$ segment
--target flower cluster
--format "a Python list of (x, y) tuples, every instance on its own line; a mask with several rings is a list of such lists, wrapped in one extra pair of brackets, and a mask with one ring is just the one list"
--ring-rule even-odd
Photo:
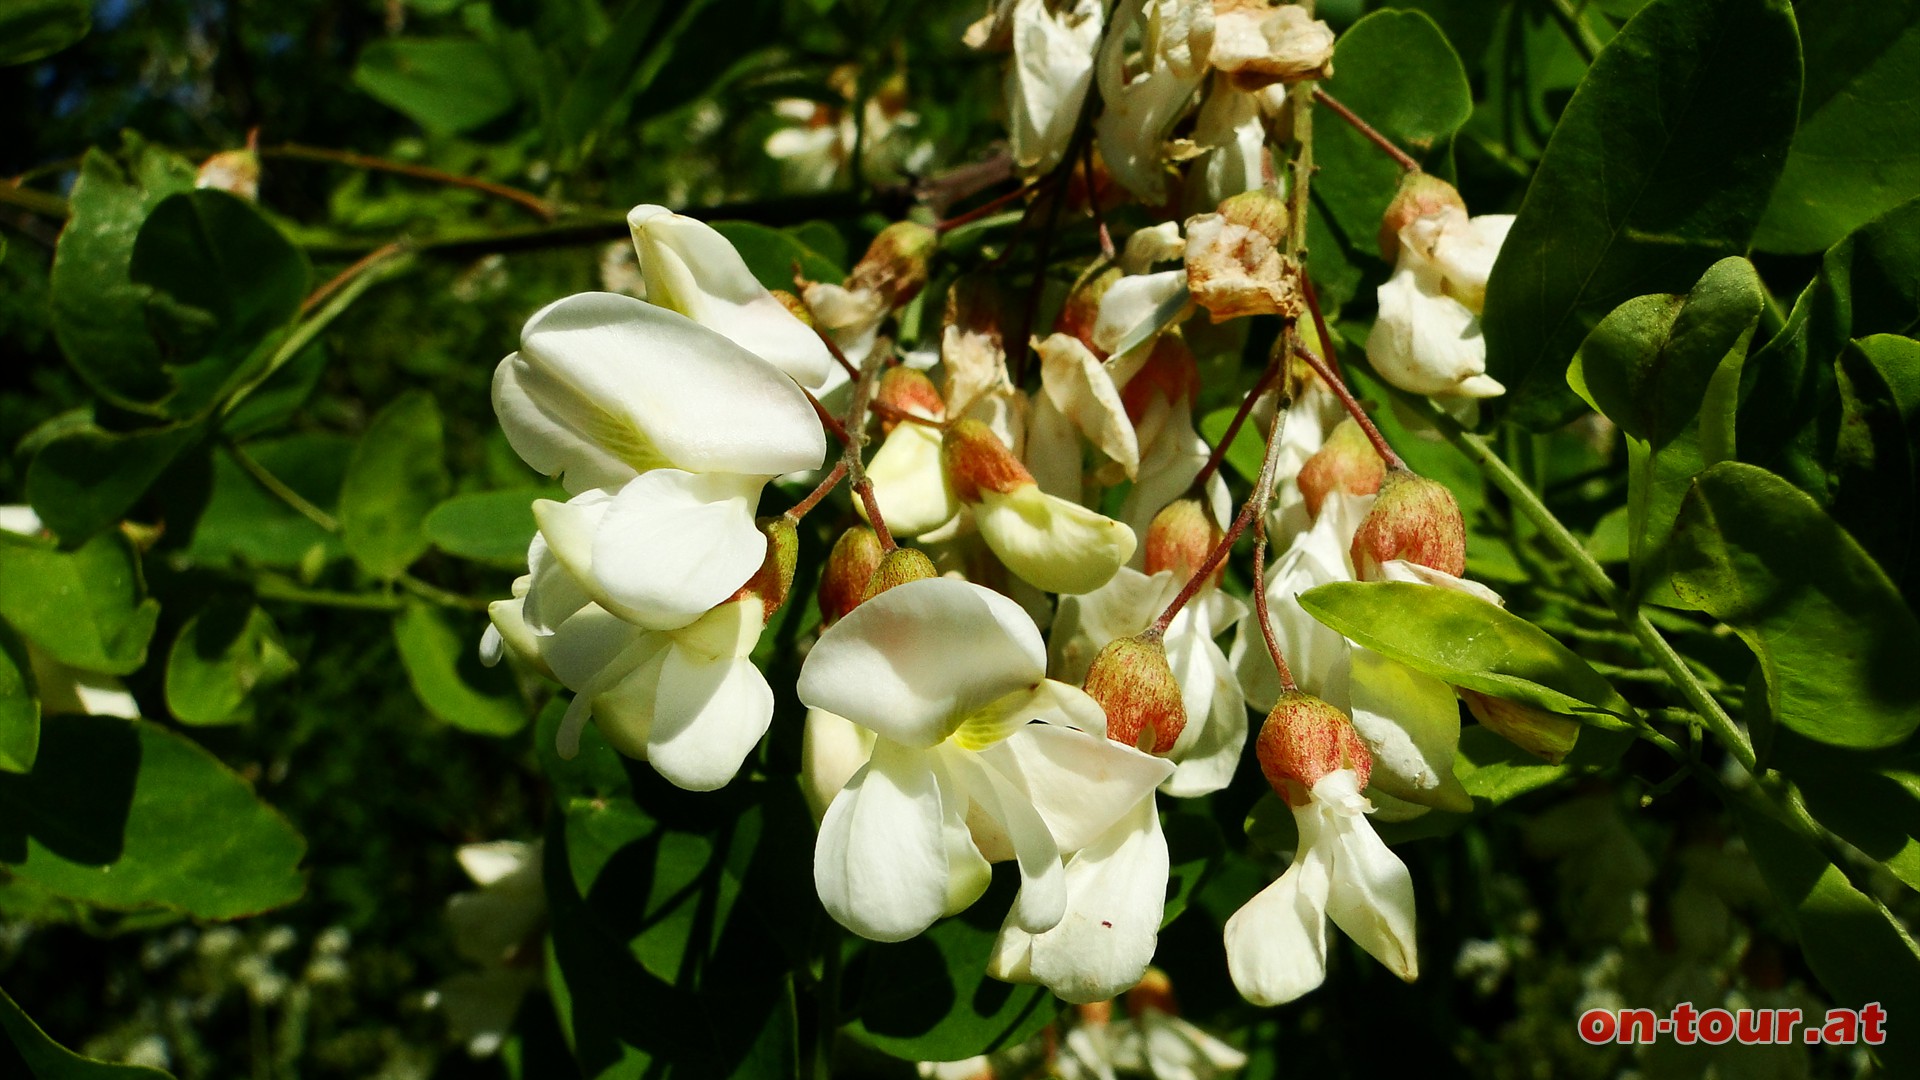
[[(942, 264), (942, 229), (908, 220), (884, 228), (847, 277), (770, 293), (719, 232), (654, 205), (629, 215), (646, 299), (597, 292), (567, 298), (534, 315), (495, 377), (494, 402), (512, 448), (572, 496), (538, 503), (527, 574), (494, 609), (483, 651), (552, 677), (574, 693), (558, 737), (571, 755), (590, 720), (609, 743), (685, 789), (717, 789), (751, 764), (779, 696), (751, 657), (769, 619), (789, 601), (806, 514), (839, 514), (824, 564), (794, 694), (806, 711), (801, 782), (819, 825), (812, 872), (821, 905), (842, 926), (872, 941), (903, 941), (979, 901), (998, 862), (1014, 863), (1020, 886), (1000, 929), (988, 972), (1090, 1007), (1142, 989), (1165, 912), (1170, 860), (1160, 802), (1226, 790), (1248, 745), (1299, 829), (1292, 866), (1225, 925), (1227, 963), (1240, 992), (1259, 1005), (1296, 999), (1325, 978), (1328, 919), (1403, 979), (1418, 974), (1411, 877), (1368, 822), (1473, 806), (1452, 768), (1462, 720), (1456, 688), (1352, 642), (1309, 616), (1299, 594), (1330, 581), (1400, 581), (1500, 598), (1466, 579), (1462, 515), (1447, 488), (1408, 469), (1348, 392), (1301, 259), (1305, 224), (1267, 154), (1298, 84), (1330, 73), (1333, 34), (1298, 8), (1244, 0), (1122, 0), (1108, 20), (1100, 3), (999, 0), (966, 40), (1012, 51), (1007, 83), (1014, 165), (1060, 178), (1083, 168), (1080, 203), (1111, 250), (1082, 273), (1046, 327), (990, 274)], [(1493, 396), (1476, 319), (1508, 218), (1469, 218), (1450, 186), (1414, 171), (1382, 217), (1381, 250), (1393, 267), (1366, 350), (1381, 378), (1444, 403)], [(1275, 348), (1235, 418), (1266, 430), (1264, 463), (1238, 513), (1220, 467), (1229, 437), (1211, 444), (1195, 430), (1204, 356), (1234, 351), (1251, 317), (1278, 318)], [(1124, 1023), (1079, 1025), (1073, 1033), (1205, 1076), (1237, 1066), (1237, 1055), (1148, 1003)], [(1461, 691), (1481, 721), (1548, 758), (1567, 751), (1566, 733), (1517, 704)], [(1111, 242), (1098, 211), (1108, 180), (1152, 206), (1191, 210)], [(1256, 534), (1255, 594), (1237, 597), (1223, 568), (1248, 527)], [(901, 358), (892, 339), (932, 321), (924, 297), (944, 293), (936, 348)], [(778, 477), (799, 499), (786, 513), (756, 518), (763, 490)], [(1032, 206), (1071, 201), (1064, 179)], [(828, 433), (843, 451), (829, 471)]]

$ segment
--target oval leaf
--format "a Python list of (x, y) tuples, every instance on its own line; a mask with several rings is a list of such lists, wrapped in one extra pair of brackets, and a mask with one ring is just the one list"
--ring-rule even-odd
[(1299, 602), (1313, 617), (1367, 648), (1448, 683), (1588, 720), (1597, 712), (1630, 718), (1635, 713), (1608, 681), (1545, 631), (1489, 602), (1456, 590), (1406, 582), (1333, 582), (1302, 593)]
[(475, 128), (504, 114), (518, 100), (513, 82), (492, 48), (474, 39), (383, 39), (366, 46), (352, 75), (353, 83), (376, 99), (408, 116), (430, 133), (453, 134)]
[(537, 529), (532, 510), (532, 502), (538, 498), (556, 498), (554, 493), (537, 489), (477, 492), (457, 495), (435, 507), (425, 520), (423, 529), (433, 545), (450, 554), (472, 560), (524, 568), (529, 545)]
[(343, 542), (352, 558), (371, 575), (391, 579), (403, 573), (430, 545), (423, 526), (427, 516), (445, 496), (450, 482), (444, 458), (444, 433), (440, 410), (430, 393), (414, 389), (399, 396), (377, 414), (355, 448), (341, 487), (340, 520)]
[(1920, 728), (1920, 627), (1889, 579), (1858, 544), (1805, 494), (1781, 478), (1751, 465), (1726, 461), (1698, 476), (1682, 507), (1670, 551), (1673, 586), (1681, 601), (1731, 626), (1760, 659), (1771, 714), (1791, 730), (1831, 745), (1867, 749), (1893, 745)]
[(1516, 416), (1526, 422), (1549, 422), (1567, 413), (1571, 399), (1562, 383), (1566, 367), (1591, 323), (1633, 295), (1685, 291), (1714, 261), (1743, 251), (1780, 169), (1795, 127), (1801, 68), (1794, 19), (1786, 0), (1653, 0), (1604, 48), (1561, 116), (1489, 281), (1484, 316), (1488, 373), (1508, 386)]
[(142, 666), (159, 612), (158, 602), (146, 597), (139, 560), (127, 538), (117, 533), (104, 533), (73, 552), (60, 552), (29, 542), (0, 536), (0, 614), (23, 636), (58, 662), (84, 671), (125, 675)]
[(530, 719), (529, 709), (518, 694), (510, 670), (503, 666), (488, 669), (481, 664), (477, 652), (481, 621), (474, 618), (472, 627), (458, 627), (444, 611), (422, 603), (408, 605), (395, 619), (392, 632), (413, 691), (434, 716), (447, 724), (480, 734), (503, 736), (519, 731)]
[(282, 645), (277, 629), (268, 614), (241, 597), (220, 597), (188, 619), (170, 653), (165, 674), (165, 692), (169, 710), (183, 723), (201, 725), (236, 723), (252, 718), (246, 701), (255, 688), (276, 683), (291, 675), (298, 667)]

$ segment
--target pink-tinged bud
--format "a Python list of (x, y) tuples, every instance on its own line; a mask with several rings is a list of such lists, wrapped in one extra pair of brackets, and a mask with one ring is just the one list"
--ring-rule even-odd
[(794, 521), (783, 515), (758, 519), (757, 524), (768, 540), (767, 553), (760, 568), (730, 599), (737, 600), (753, 594), (761, 599), (765, 618), (769, 619), (786, 603), (795, 574), (798, 540)]
[(1095, 342), (1094, 332), (1098, 319), (1100, 304), (1111, 286), (1123, 276), (1118, 267), (1110, 267), (1104, 271), (1079, 282), (1069, 294), (1055, 322), (1054, 331), (1076, 337), (1099, 358), (1107, 354)]
[(1342, 769), (1351, 769), (1357, 774), (1359, 787), (1365, 789), (1370, 779), (1372, 756), (1345, 713), (1323, 700), (1295, 690), (1282, 694), (1259, 731), (1255, 750), (1262, 771), (1278, 796), (1290, 806), (1306, 806), (1312, 789), (1322, 777)]
[(1446, 486), (1402, 468), (1387, 472), (1373, 507), (1357, 529), (1349, 551), (1357, 577), (1362, 580), (1378, 580), (1380, 564), (1401, 559), (1459, 578), (1465, 571), (1465, 526), (1456, 501)]
[(1142, 636), (1114, 639), (1095, 656), (1082, 687), (1102, 707), (1107, 717), (1109, 739), (1160, 756), (1170, 751), (1184, 729), (1187, 719), (1181, 691), (1171, 668), (1162, 642)]
[(1286, 200), (1275, 191), (1264, 188), (1257, 188), (1228, 197), (1218, 205), (1218, 213), (1229, 223), (1246, 227), (1263, 236), (1276, 247), (1283, 246), (1290, 219), (1290, 209)]
[[(945, 403), (941, 394), (924, 372), (904, 366), (896, 366), (885, 370), (880, 378), (875, 397), (876, 402), (887, 409), (936, 421), (944, 420), (946, 410)], [(882, 431), (889, 434), (900, 421), (882, 418)]]
[(260, 158), (251, 145), (247, 148), (217, 153), (206, 159), (198, 168), (195, 184), (196, 188), (210, 188), (224, 191), (251, 202), (257, 201), (261, 167)]
[(1582, 725), (1575, 719), (1528, 705), (1457, 687), (1456, 691), (1481, 724), (1520, 748), (1553, 764), (1559, 764), (1575, 746)]
[(1155, 1011), (1171, 1016), (1179, 1016), (1179, 1010), (1170, 979), (1165, 973), (1156, 968), (1148, 968), (1139, 983), (1125, 995), (1126, 1014), (1136, 1019), (1148, 1012)]
[(830, 625), (846, 615), (865, 598), (866, 591), (885, 554), (876, 532), (867, 526), (862, 525), (847, 529), (834, 544), (822, 573), (818, 596), (823, 624)]
[(1006, 494), (1035, 483), (1033, 476), (986, 423), (972, 419), (961, 419), (947, 429), (943, 436), (942, 453), (943, 462), (956, 496), (967, 503), (979, 503), (982, 490)]
[(1408, 225), (1421, 218), (1437, 216), (1453, 209), (1465, 214), (1466, 206), (1458, 191), (1444, 180), (1424, 172), (1410, 172), (1403, 176), (1398, 190), (1382, 219), (1377, 238), (1382, 257), (1389, 263), (1396, 263), (1400, 248), (1399, 233)]
[[(1156, 515), (1149, 526), (1144, 557), (1144, 570), (1149, 576), (1165, 570), (1172, 571), (1175, 580), (1188, 580), (1201, 568), (1224, 535), (1200, 498), (1186, 497), (1169, 504)], [(1216, 567), (1215, 578), (1224, 566), (1224, 559), (1221, 567)]]
[(771, 295), (808, 328), (817, 330), (818, 326), (811, 311), (803, 300), (793, 292), (782, 290), (771, 290)]
[(898, 308), (910, 302), (926, 284), (930, 259), (938, 244), (938, 234), (929, 227), (911, 221), (901, 221), (889, 225), (878, 234), (844, 284), (849, 291), (870, 290), (882, 297), (890, 308)]
[(1354, 495), (1372, 495), (1380, 490), (1385, 474), (1385, 464), (1360, 426), (1350, 418), (1337, 425), (1321, 448), (1302, 465), (1297, 476), (1297, 483), (1310, 517), (1317, 518), (1326, 497), (1336, 491)]
[(862, 601), (869, 600), (887, 590), (913, 581), (929, 579), (937, 576), (937, 571), (929, 557), (922, 551), (912, 548), (898, 548), (884, 555), (867, 586)]

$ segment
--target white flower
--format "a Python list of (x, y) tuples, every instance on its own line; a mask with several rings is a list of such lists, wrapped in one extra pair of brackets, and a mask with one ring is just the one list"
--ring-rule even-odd
[(1464, 210), (1450, 204), (1412, 220), (1398, 231), (1398, 252), (1394, 274), (1378, 290), (1379, 313), (1366, 345), (1369, 360), (1382, 378), (1412, 393), (1467, 399), (1489, 398), (1505, 393), (1505, 387), (1485, 373), (1486, 348), (1478, 315), (1484, 302), (1487, 277), (1514, 217), (1507, 215), (1485, 215), (1469, 219)]
[(547, 908), (541, 874), (541, 843), (503, 841), (465, 845), (456, 851), (458, 862), (480, 889), (454, 895), (447, 903), (447, 917), (458, 953), (478, 968), (446, 978), (436, 989), (431, 1000), (446, 1013), (453, 1036), (466, 1043), (471, 1055), (482, 1058), (495, 1052), (507, 1036), (524, 995), (541, 981), (537, 937), (546, 919)]
[[(1144, 201), (1154, 205), (1166, 199), (1166, 139), (1205, 76), (1214, 27), (1213, 0), (1124, 0), (1117, 10), (1096, 64), (1096, 75), (1105, 107), (1095, 124), (1101, 155), (1114, 178)], [(1138, 71), (1128, 75), (1126, 30), (1142, 17)]]
[(872, 940), (903, 940), (971, 904), (987, 886), (989, 862), (1012, 858), (1019, 863), (1022, 883), (1009, 923), (1035, 935), (1059, 925), (1069, 909), (1063, 856), (1089, 846), (1149, 794), (1171, 769), (1167, 763), (1104, 739), (1104, 714), (1081, 690), (1045, 679), (1044, 646), (1029, 616), (1014, 601), (968, 582), (935, 578), (901, 584), (864, 602), (823, 634), (802, 665), (797, 694), (807, 706), (838, 714), (875, 733), (872, 755), (827, 808), (815, 853), (815, 882), (825, 908), (844, 926)]
[[(1276, 637), (1301, 689), (1347, 713), (1373, 756), (1372, 787), (1409, 803), (1458, 811), (1470, 810), (1472, 802), (1452, 770), (1460, 732), (1459, 708), (1451, 686), (1358, 645), (1313, 618), (1299, 603), (1297, 596), (1322, 583), (1355, 580), (1348, 553), (1354, 532), (1374, 497), (1330, 493), (1312, 527), (1299, 535), (1268, 572), (1266, 589)], [(1249, 702), (1259, 709), (1269, 708), (1279, 695), (1278, 678), (1257, 625), (1251, 617), (1244, 619), (1230, 655)]]
[(1094, 50), (1102, 30), (1102, 5), (1099, 0), (1074, 0), (1056, 13), (1045, 0), (1016, 0), (1011, 15), (1013, 60), (1006, 77), (1006, 95), (1010, 117), (1009, 139), (1016, 167), (1028, 172), (1046, 171), (1056, 165), (1066, 151), (1093, 78)]
[(967, 506), (983, 540), (1007, 568), (1028, 583), (1047, 592), (1084, 593), (1103, 585), (1132, 555), (1138, 542), (1132, 529), (1071, 500), (1046, 492), (999, 438), (982, 422), (963, 418), (945, 431), (943, 457), (954, 493)]
[(1237, 1071), (1247, 1063), (1245, 1054), (1181, 1017), (1148, 1007), (1129, 1019), (1115, 1021), (1109, 1025), (1108, 1039), (1112, 1047), (1112, 1062), (1117, 1069), (1152, 1077), (1156, 1080), (1211, 1080)]
[(836, 364), (818, 336), (757, 280), (729, 241), (707, 224), (656, 205), (640, 205), (629, 212), (628, 218), (650, 302), (684, 315), (730, 339), (808, 387), (820, 386)]
[(1413, 886), (1405, 866), (1378, 837), (1364, 816), (1373, 809), (1359, 791), (1359, 778), (1352, 769), (1336, 769), (1316, 781), (1306, 805), (1293, 808), (1300, 844), (1288, 871), (1228, 919), (1225, 934), (1229, 971), (1239, 993), (1255, 1005), (1270, 1006), (1293, 1001), (1325, 981), (1328, 919), (1399, 977), (1410, 981), (1417, 976)]
[[(1194, 797), (1224, 788), (1230, 782), (1247, 738), (1246, 702), (1232, 667), (1214, 637), (1245, 614), (1244, 604), (1209, 586), (1178, 612), (1163, 639), (1167, 657), (1180, 690), (1187, 721), (1168, 756), (1177, 766), (1160, 790), (1175, 797)], [(1142, 633), (1187, 583), (1168, 569), (1150, 575), (1124, 568), (1104, 587), (1084, 595), (1063, 597), (1050, 637), (1050, 666), (1054, 677), (1073, 682), (1083, 681), (1095, 656), (1109, 642)]]

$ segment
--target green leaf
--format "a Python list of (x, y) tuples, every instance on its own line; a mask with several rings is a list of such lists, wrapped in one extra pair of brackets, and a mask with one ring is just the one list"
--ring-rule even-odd
[(4, 1033), (5, 1041), (0, 1047), (0, 1065), (7, 1075), (35, 1080), (172, 1080), (170, 1074), (142, 1066), (108, 1064), (80, 1056), (56, 1043), (39, 1028), (4, 990), (0, 990), (0, 1032)]
[[(1340, 35), (1334, 57), (1334, 77), (1325, 84), (1328, 92), (1407, 152), (1428, 164), (1449, 163), (1452, 137), (1470, 118), (1474, 104), (1465, 69), (1444, 34), (1427, 14), (1415, 11), (1385, 10), (1366, 15)], [(1325, 121), (1314, 126), (1314, 161), (1321, 170), (1312, 191), (1355, 250), (1375, 254), (1374, 241), (1381, 219), (1399, 186), (1401, 167), (1351, 127), (1322, 110)], [(1407, 93), (1407, 86), (1419, 86), (1419, 93)]]
[(1017, 876), (1003, 863), (986, 893), (964, 913), (942, 920), (920, 936), (903, 942), (867, 945), (865, 986), (858, 1022), (851, 1027), (858, 1036), (887, 1053), (906, 1060), (954, 1061), (1021, 1043), (1054, 1019), (1059, 1005), (1043, 987), (1003, 983), (986, 976), (985, 969), (1004, 916), (1018, 887)]
[(1801, 74), (1793, 15), (1785, 0), (1656, 0), (1642, 9), (1604, 49), (1568, 105), (1553, 134), (1490, 278), (1484, 314), (1488, 373), (1508, 386), (1513, 414), (1524, 422), (1547, 424), (1567, 414), (1570, 401), (1563, 382), (1566, 367), (1592, 322), (1633, 295), (1687, 290), (1714, 261), (1743, 251), (1778, 173), (1794, 129)]
[(70, 215), (58, 241), (49, 284), (53, 330), (65, 355), (90, 385), (107, 400), (124, 407), (149, 411), (172, 390), (160, 349), (147, 328), (146, 315), (152, 291), (130, 279), (129, 270), (137, 236), (150, 211), (169, 195), (192, 189), (195, 173), (189, 162), (128, 137), (124, 164), (99, 148), (88, 151), (69, 199)]
[(442, 610), (422, 602), (410, 604), (395, 619), (392, 632), (413, 691), (432, 714), (446, 724), (483, 735), (508, 736), (526, 726), (531, 714), (517, 691), (510, 670), (504, 666), (484, 668), (476, 651), (485, 618), (476, 615), (462, 625)]
[(1218, 826), (1209, 815), (1179, 809), (1191, 805), (1183, 800), (1165, 809), (1163, 826), (1170, 857), (1169, 892), (1163, 913), (1162, 927), (1172, 923), (1187, 907), (1195, 893), (1202, 889), (1219, 867), (1225, 855), (1224, 839)]
[(186, 422), (125, 432), (108, 431), (92, 424), (62, 432), (40, 446), (29, 465), (26, 480), (26, 497), (47, 527), (68, 544), (84, 541), (121, 520), (182, 453), (201, 439), (206, 430), (205, 422)]
[(446, 496), (450, 481), (444, 458), (444, 430), (439, 409), (431, 393), (416, 389), (398, 396), (377, 414), (355, 448), (341, 488), (340, 513), (341, 534), (347, 551), (366, 572), (385, 579), (400, 576), (430, 545), (423, 526), (428, 514)]
[(38, 762), (29, 776), (0, 775), (0, 860), (11, 874), (61, 896), (118, 911), (161, 907), (206, 919), (235, 919), (283, 906), (300, 898), (306, 884), (299, 868), (306, 842), (278, 812), (258, 799), (250, 785), (198, 745), (151, 722), (104, 717), (58, 716), (45, 721)]
[(1913, 86), (1920, 82), (1920, 4), (1910, 0), (1797, 0), (1795, 14), (1801, 29), (1806, 76), (1797, 135), (1754, 241), (1761, 250), (1784, 252), (1816, 252), (1829, 246), (1855, 228), (1897, 204), (1920, 193), (1920, 114), (1909, 104)]
[(1535, 625), (1485, 600), (1451, 589), (1405, 582), (1333, 582), (1302, 593), (1300, 603), (1316, 619), (1369, 649), (1448, 683), (1593, 722), (1595, 712), (1630, 718), (1635, 712), (1611, 685), (1574, 653)]
[(711, 226), (734, 245), (761, 284), (770, 289), (794, 292), (795, 264), (806, 279), (837, 284), (844, 280), (845, 270), (831, 259), (809, 246), (795, 230), (782, 230), (744, 221), (714, 221)]
[(1749, 358), (1743, 370), (1737, 433), (1739, 459), (1779, 473), (1823, 503), (1834, 501), (1831, 467), (1841, 412), (1835, 367), (1851, 339), (1887, 333), (1911, 336), (1920, 322), (1920, 198), (1909, 200), (1847, 236), (1824, 254), (1818, 275), (1798, 297), (1783, 329)]
[(169, 710), (183, 723), (198, 725), (237, 723), (252, 718), (247, 699), (256, 687), (272, 685), (290, 676), (298, 666), (282, 645), (278, 631), (268, 614), (243, 597), (226, 595), (216, 598), (186, 621), (170, 652), (165, 673), (165, 694)]
[(1826, 762), (1815, 746), (1812, 752), (1794, 757), (1780, 756), (1804, 797), (1809, 812), (1825, 827), (1876, 861), (1909, 887), (1920, 891), (1920, 772), (1914, 771), (1912, 760), (1879, 766), (1848, 762), (1843, 764)]
[(1920, 728), (1920, 625), (1886, 576), (1851, 537), (1809, 497), (1779, 477), (1750, 465), (1726, 461), (1701, 473), (1683, 504), (1670, 554), (1674, 588), (1682, 602), (1730, 625), (1760, 660), (1771, 715), (1790, 730), (1831, 745), (1867, 749), (1893, 745)]
[(21, 773), (31, 770), (36, 758), (40, 736), (41, 711), (30, 657), (25, 644), (4, 622), (0, 622), (0, 770)]
[(86, 35), (91, 26), (91, 5), (85, 0), (4, 0), (0, 5), (0, 66), (28, 63), (64, 50)]
[(155, 206), (137, 234), (129, 267), (130, 281), (152, 289), (147, 322), (155, 329), (178, 390), (166, 403), (170, 416), (197, 415), (231, 387), (245, 360), (271, 332), (288, 323), (301, 307), (311, 273), (305, 256), (248, 202), (220, 190), (202, 189), (170, 195)]
[(128, 674), (143, 665), (159, 612), (158, 602), (146, 597), (138, 556), (127, 539), (118, 533), (104, 533), (72, 552), (59, 552), (30, 542), (0, 537), (0, 614), (24, 637), (59, 662), (91, 673)]
[[(1246, 479), (1253, 480), (1258, 476), (1264, 459), (1264, 446), (1256, 424), (1244, 421), (1224, 456), (1224, 462)], [(1216, 410), (1203, 417), (1200, 424), (1200, 431), (1210, 444), (1218, 445), (1237, 410), (1236, 406)]]
[[(294, 568), (308, 561), (324, 562), (345, 553), (340, 540), (269, 492), (225, 451), (213, 455), (213, 492), (196, 528), (187, 553), (197, 562), (212, 564), (232, 563)], [(314, 505), (326, 510), (336, 506), (353, 443), (342, 435), (311, 433), (248, 442), (243, 450), (262, 468)]]
[(529, 545), (537, 529), (531, 503), (537, 498), (554, 497), (548, 490), (530, 489), (477, 492), (457, 495), (435, 507), (425, 520), (423, 529), (433, 545), (450, 554), (472, 560), (513, 567), (525, 567)]
[(369, 95), (409, 117), (430, 133), (448, 135), (472, 130), (506, 113), (518, 101), (513, 81), (493, 49), (482, 42), (460, 38), (387, 39), (371, 42), (361, 54), (352, 76), (353, 83)]
[(1575, 362), (1597, 408), (1628, 434), (1661, 449), (1696, 416), (1715, 371), (1732, 352), (1743, 353), (1764, 305), (1764, 290), (1750, 262), (1736, 256), (1713, 264), (1687, 294), (1657, 294), (1628, 300), (1602, 319), (1587, 337)]
[(1851, 342), (1835, 367), (1840, 416), (1834, 452), (1832, 513), (1908, 594), (1910, 605), (1920, 557), (1920, 455), (1920, 342), (1892, 335), (1875, 335)]
[(681, 25), (704, 6), (708, 0), (674, 6), (659, 0), (629, 0), (607, 34), (582, 63), (562, 94), (555, 118), (555, 134), (565, 148), (576, 148), (608, 121), (610, 112), (630, 93), (650, 80), (665, 58), (664, 51)]
[[(1908, 933), (1878, 901), (1860, 891), (1811, 843), (1765, 808), (1740, 800), (1732, 806), (1759, 871), (1798, 937), (1808, 965), (1835, 1002), (1854, 1006), (1878, 1001), (1892, 1017), (1920, 1012), (1920, 954)], [(1920, 1070), (1920, 1041), (1895, 1037), (1875, 1049), (1890, 1076), (1911, 1075)]]

